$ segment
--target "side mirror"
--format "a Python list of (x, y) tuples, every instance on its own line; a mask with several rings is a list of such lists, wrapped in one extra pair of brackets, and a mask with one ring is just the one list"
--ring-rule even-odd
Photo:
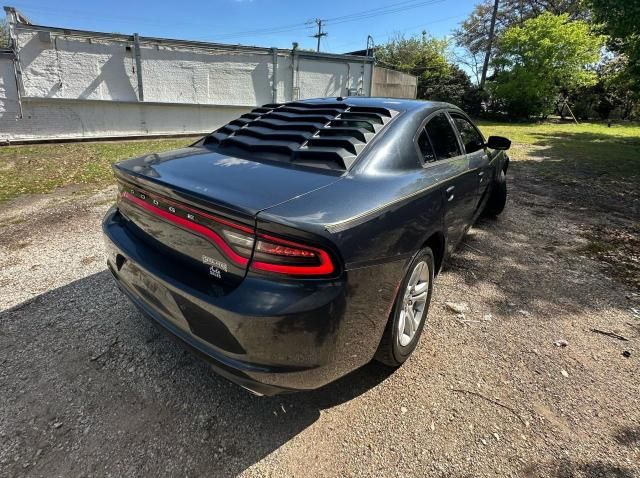
[(507, 138), (499, 136), (490, 136), (487, 141), (486, 146), (491, 149), (498, 150), (508, 150), (511, 145), (511, 141)]

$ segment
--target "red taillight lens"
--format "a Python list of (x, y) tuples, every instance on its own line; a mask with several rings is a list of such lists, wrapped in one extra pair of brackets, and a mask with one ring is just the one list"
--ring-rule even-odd
[(335, 271), (335, 267), (328, 253), (321, 249), (262, 234), (260, 234), (255, 246), (254, 255), (250, 267), (255, 270), (297, 276), (312, 276), (329, 275)]
[(312, 251), (280, 245), (274, 244), (259, 240), (256, 246), (256, 252), (278, 256), (281, 256), (291, 258), (316, 258), (316, 254)]

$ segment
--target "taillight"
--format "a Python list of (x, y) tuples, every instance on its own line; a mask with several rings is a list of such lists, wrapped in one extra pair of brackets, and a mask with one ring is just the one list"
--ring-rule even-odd
[(298, 276), (310, 276), (329, 275), (335, 271), (335, 267), (328, 253), (321, 249), (309, 246), (263, 234), (258, 234), (258, 239), (256, 243), (253, 258), (249, 266), (254, 270)]
[(335, 271), (335, 267), (328, 253), (321, 249), (271, 236), (259, 233), (257, 240), (250, 236), (241, 232), (224, 229), (223, 234), (230, 247), (239, 254), (246, 257), (250, 256), (251, 248), (255, 245), (253, 249), (253, 258), (249, 265), (252, 270), (298, 276), (310, 276), (329, 275)]
[(157, 216), (209, 239), (226, 257), (241, 267), (249, 266), (252, 270), (295, 276), (320, 276), (333, 274), (336, 269), (329, 254), (323, 249), (260, 233), (256, 237), (254, 229), (173, 201), (163, 197), (133, 188), (129, 188), (121, 191), (121, 197)]
[(235, 251), (244, 256), (248, 258), (251, 254), (253, 248), (254, 242), (254, 238), (246, 234), (240, 232), (223, 229), (223, 235), (226, 241)]

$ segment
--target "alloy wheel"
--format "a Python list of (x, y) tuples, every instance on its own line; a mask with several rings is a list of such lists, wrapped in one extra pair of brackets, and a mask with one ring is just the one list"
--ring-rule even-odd
[(400, 346), (405, 347), (412, 342), (421, 323), (424, 317), (427, 301), (429, 288), (430, 274), (429, 268), (426, 262), (422, 261), (416, 264), (411, 274), (406, 288), (404, 292), (403, 300), (398, 323), (398, 342)]

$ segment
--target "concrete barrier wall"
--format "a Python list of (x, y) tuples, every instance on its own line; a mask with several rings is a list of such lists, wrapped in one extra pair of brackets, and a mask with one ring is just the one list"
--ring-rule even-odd
[(417, 77), (397, 71), (375, 66), (373, 76), (372, 96), (377, 96), (397, 98), (409, 98), (413, 99), (417, 97)]
[(133, 36), (119, 35), (38, 26), (15, 22), (11, 24), (21, 72), (18, 91), (12, 61), (9, 55), (0, 55), (0, 141), (14, 141), (198, 133), (211, 131), (251, 108), (262, 104), (326, 96), (371, 95), (372, 59), (361, 57), (193, 42), (140, 37), (137, 44)]

